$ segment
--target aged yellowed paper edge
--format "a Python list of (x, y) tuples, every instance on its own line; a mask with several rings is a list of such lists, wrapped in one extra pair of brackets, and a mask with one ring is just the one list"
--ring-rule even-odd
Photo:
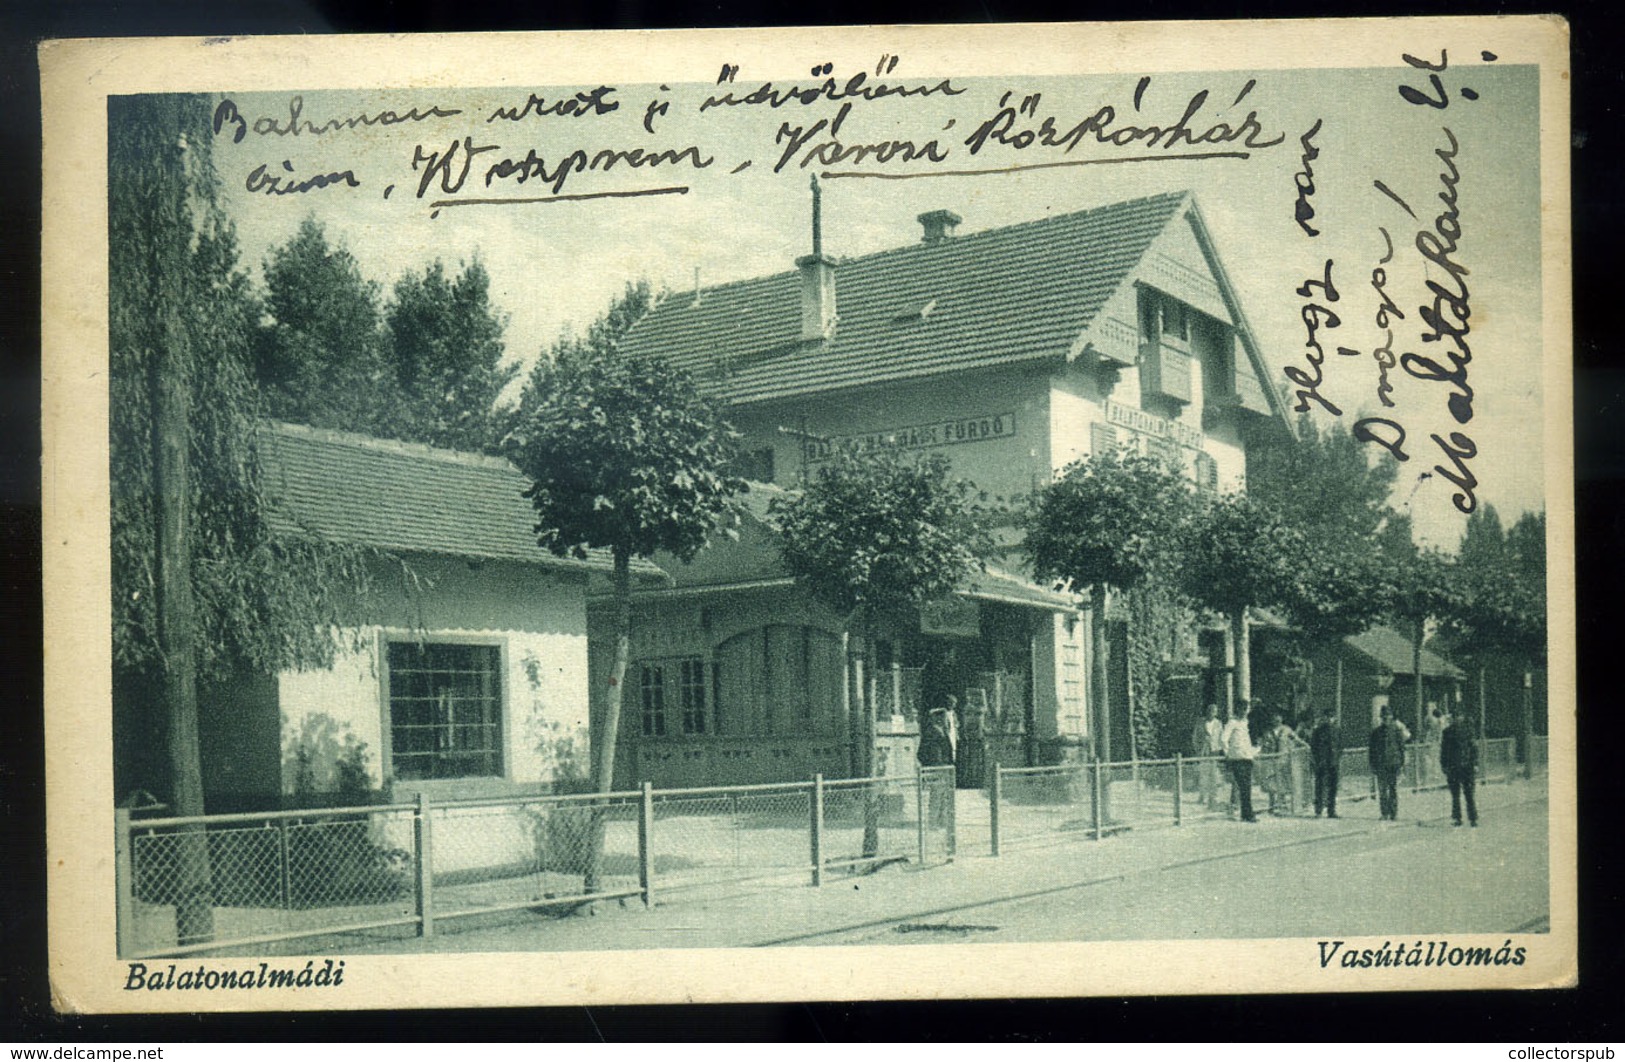
[[(73, 1011), (349, 1008), (770, 1000), (1354, 991), (1429, 988), (1557, 986), (1574, 982), (1577, 971), (1574, 612), (1567, 28), (1558, 18), (927, 27), (395, 38), (359, 37), (47, 42), (42, 48), (44, 122), (43, 485), (46, 598), (46, 690), (50, 967), (55, 1005)], [(868, 66), (876, 53), (908, 51), (914, 76), (1133, 72), (1155, 55), (1157, 70), (1255, 70), (1392, 65), (1402, 50), (1493, 48), (1508, 62), (1540, 64), (1546, 503), (1551, 532), (1550, 934), (1529, 938), (1531, 964), (1450, 977), (1395, 971), (1379, 982), (1356, 971), (1314, 970), (1312, 940), (1099, 943), (1033, 946), (951, 945), (921, 947), (353, 957), (343, 986), (320, 995), (268, 992), (234, 997), (124, 993), (125, 965), (115, 958), (109, 673), (105, 101), (108, 94), (156, 91), (539, 84), (628, 79), (709, 82), (722, 58), (745, 55), (762, 78), (801, 73), (810, 51), (850, 69)]]

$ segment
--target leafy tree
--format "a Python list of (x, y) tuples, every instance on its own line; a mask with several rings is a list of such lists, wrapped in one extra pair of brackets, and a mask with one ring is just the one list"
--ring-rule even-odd
[(444, 447), (467, 450), (495, 450), (502, 435), (502, 419), (495, 410), (499, 395), (518, 372), (516, 365), (503, 365), (505, 318), (490, 303), (488, 272), (478, 260), (468, 263), (456, 277), (448, 276), (443, 263), (437, 260), (421, 274), (411, 273), (397, 281), (385, 315), (389, 355), (402, 396), (402, 436)]
[[(860, 451), (842, 446), (817, 471), (797, 495), (770, 502), (770, 513), (778, 526), (783, 560), (798, 584), (845, 619), (849, 634), (856, 629), (863, 658), (872, 674), (875, 629), (882, 623), (912, 617), (923, 604), (949, 597), (995, 548), (974, 484), (951, 477), (949, 459), (938, 454), (913, 459), (889, 450)], [(864, 772), (873, 775), (874, 704), (862, 703)], [(863, 854), (872, 856), (878, 849), (878, 803), (867, 799)]]
[(1277, 514), (1281, 520), (1315, 540), (1318, 549), (1332, 547), (1369, 552), (1371, 540), (1394, 520), (1388, 504), (1397, 475), (1397, 464), (1391, 461), (1369, 462), (1368, 449), (1337, 421), (1322, 431), (1308, 414), (1302, 414), (1294, 432), (1264, 432), (1247, 454), (1247, 495)]
[(780, 551), (791, 574), (814, 596), (843, 616), (853, 616), (862, 624), (908, 616), (924, 604), (949, 596), (993, 549), (973, 484), (951, 477), (949, 460), (939, 454), (912, 460), (889, 450), (859, 451), (843, 448), (818, 469), (801, 493), (769, 504), (783, 539)]
[(385, 359), (376, 285), (364, 279), (355, 258), (346, 248), (329, 245), (323, 225), (307, 216), (290, 242), (272, 251), (264, 263), (266, 323), (256, 331), (253, 348), (255, 374), (264, 393), (267, 413), (277, 418), (324, 428), (351, 430), (386, 436), (403, 435), (398, 413), (402, 404), (399, 384)]
[(1414, 711), (1415, 733), (1422, 733), (1425, 708), (1425, 692), (1422, 678), (1421, 653), (1430, 625), (1462, 615), (1465, 602), (1460, 570), (1447, 556), (1431, 550), (1418, 550), (1395, 567), (1391, 613), (1413, 641)]
[[(1480, 713), (1487, 715), (1487, 683), (1492, 673), (1510, 682), (1544, 664), (1547, 648), (1545, 575), (1545, 513), (1524, 513), (1508, 532), (1492, 505), (1481, 505), (1469, 518), (1456, 565), (1456, 583), (1462, 597), (1453, 613), (1442, 620), (1439, 642), (1475, 670)], [(1532, 723), (1522, 691), (1512, 694), (1526, 742)]]
[[(597, 732), (592, 778), (599, 792), (610, 792), (628, 659), (631, 618), (631, 559), (667, 552), (686, 562), (694, 557), (731, 507), (731, 499), (746, 486), (728, 472), (737, 435), (685, 376), (660, 360), (627, 356), (612, 348), (582, 351), (549, 365), (537, 383), (535, 403), (508, 441), (513, 461), (533, 481), (527, 493), (538, 515), (537, 542), (556, 555), (586, 558), (589, 549), (609, 549), (613, 560), (614, 659)], [(588, 884), (595, 886), (602, 835), (597, 827)]]
[(1235, 654), (1234, 695), (1238, 704), (1251, 705), (1250, 645), (1247, 610), (1307, 596), (1303, 564), (1311, 547), (1306, 537), (1271, 510), (1246, 495), (1229, 495), (1214, 500), (1196, 520), (1183, 560), (1181, 579), (1185, 591), (1196, 603), (1228, 617)]
[[(1369, 462), (1366, 450), (1339, 421), (1322, 430), (1308, 414), (1303, 414), (1292, 433), (1272, 433), (1258, 441), (1248, 452), (1248, 496), (1304, 537), (1309, 547), (1299, 559), (1297, 577), (1283, 583), (1280, 605), (1297, 628), (1296, 639), (1306, 658), (1317, 649), (1335, 648), (1345, 637), (1367, 630), (1390, 610), (1394, 589), (1393, 567), (1413, 554), (1409, 518), (1388, 507), (1398, 470), (1394, 462)], [(1342, 696), (1342, 658), (1336, 653), (1335, 702), (1340, 715)]]
[[(1065, 580), (1078, 587), (1092, 587), (1092, 684), (1094, 709), (1093, 732), (1098, 757), (1110, 759), (1111, 716), (1108, 703), (1107, 641), (1104, 619), (1109, 591), (1131, 592), (1156, 582), (1168, 589), (1194, 502), (1188, 482), (1157, 459), (1129, 452), (1107, 452), (1074, 462), (1037, 495), (1026, 519), (1025, 549), (1037, 577)], [(1142, 684), (1149, 684), (1149, 676), (1141, 675)]]
[[(237, 262), (235, 237), (218, 204), (207, 100), (197, 96), (145, 95), (108, 100), (110, 503), (115, 733), (120, 787), (166, 788), (173, 813), (187, 817), (205, 812), (198, 747), (198, 682), (248, 668), (264, 671), (329, 661), (332, 650), (327, 624), (356, 567), (353, 556), (312, 541), (273, 539), (266, 522), (255, 441), (258, 406), (248, 367), (248, 341), (258, 310)], [(207, 851), (200, 834), (181, 845), (178, 927), (183, 943), (212, 935)], [(129, 761), (157, 748), (168, 755), (133, 774)]]

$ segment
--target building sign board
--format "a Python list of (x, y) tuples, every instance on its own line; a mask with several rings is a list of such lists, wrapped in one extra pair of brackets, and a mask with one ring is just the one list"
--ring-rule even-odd
[(811, 461), (826, 460), (838, 449), (845, 448), (863, 452), (885, 449), (904, 450), (923, 449), (1013, 437), (1015, 433), (1015, 416), (1013, 411), (939, 420), (927, 423), (852, 435), (826, 436), (806, 441), (807, 459)]
[(1203, 449), (1203, 436), (1200, 431), (1182, 423), (1154, 415), (1137, 408), (1108, 400), (1105, 404), (1108, 422), (1139, 434), (1168, 439), (1180, 446), (1188, 449), (1199, 450)]
[(952, 596), (922, 605), (920, 609), (920, 629), (922, 634), (974, 638), (981, 636), (979, 602), (964, 597)]

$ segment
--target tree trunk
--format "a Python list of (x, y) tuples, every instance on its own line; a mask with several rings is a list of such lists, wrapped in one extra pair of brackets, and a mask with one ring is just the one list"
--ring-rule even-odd
[(1478, 736), (1481, 741), (1488, 739), (1487, 726), (1486, 677), (1486, 667), (1481, 661), (1477, 670), (1477, 690), (1479, 725), (1479, 732)]
[[(201, 777), (196, 676), (195, 607), (190, 565), (189, 392), (182, 325), (174, 319), (175, 306), (158, 308), (165, 318), (152, 369), (157, 621), (158, 646), (163, 660), (163, 688), (172, 783), (173, 815), (180, 817), (202, 816), (205, 811)], [(178, 943), (184, 946), (213, 940), (212, 884), (206, 831), (199, 825), (185, 828), (179, 834), (176, 911)]]
[(1339, 733), (1341, 733), (1343, 718), (1343, 687), (1344, 677), (1341, 645), (1336, 646), (1334, 690), (1334, 716)]
[(1231, 615), (1231, 636), (1234, 647), (1235, 660), (1234, 683), (1236, 704), (1238, 709), (1251, 709), (1250, 660), (1250, 640), (1248, 626), (1247, 610), (1244, 605)]
[[(631, 602), (630, 553), (624, 546), (613, 548), (613, 621), (615, 645), (611, 674), (607, 682), (598, 735), (599, 741), (593, 757), (593, 782), (595, 791), (602, 794), (614, 791), (614, 765), (624, 699), (624, 684), (630, 657)], [(605, 836), (605, 825), (602, 807), (595, 807), (591, 816), (584, 884), (585, 892), (596, 892), (600, 884)]]
[[(1091, 671), (1094, 687), (1092, 728), (1097, 764), (1105, 764), (1111, 761), (1111, 717), (1109, 697), (1108, 641), (1105, 614), (1107, 603), (1107, 588), (1097, 582), (1092, 588), (1091, 611)], [(1095, 822), (1106, 823), (1110, 821), (1110, 778), (1101, 778), (1101, 784), (1090, 786), (1091, 801), (1098, 799), (1099, 806), (1090, 809)]]
[(1413, 650), (1413, 681), (1415, 689), (1415, 718), (1416, 724), (1415, 737), (1420, 741), (1426, 732), (1424, 728), (1424, 700), (1425, 694), (1421, 660), (1422, 644), (1425, 633), (1425, 618), (1416, 620), (1415, 635)]
[[(875, 706), (872, 687), (874, 666), (873, 653), (874, 637), (866, 609), (862, 622), (860, 653), (858, 660), (859, 694), (859, 706), (865, 765), (865, 777), (875, 777), (878, 769), (876, 750), (877, 732)], [(865, 858), (874, 858), (879, 852), (880, 793), (876, 782), (864, 786), (864, 826), (862, 854)]]
[(1105, 616), (1107, 601), (1107, 588), (1098, 582), (1092, 587), (1091, 610), (1091, 672), (1093, 679), (1093, 697), (1092, 728), (1097, 759), (1103, 762), (1111, 760), (1111, 718), (1109, 695), (1108, 642)]

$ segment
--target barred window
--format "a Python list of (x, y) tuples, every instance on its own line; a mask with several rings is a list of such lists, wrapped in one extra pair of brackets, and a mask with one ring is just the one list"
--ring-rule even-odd
[(502, 772), (502, 688), (498, 645), (392, 642), (387, 647), (389, 717), (393, 777), (404, 780), (499, 776)]

